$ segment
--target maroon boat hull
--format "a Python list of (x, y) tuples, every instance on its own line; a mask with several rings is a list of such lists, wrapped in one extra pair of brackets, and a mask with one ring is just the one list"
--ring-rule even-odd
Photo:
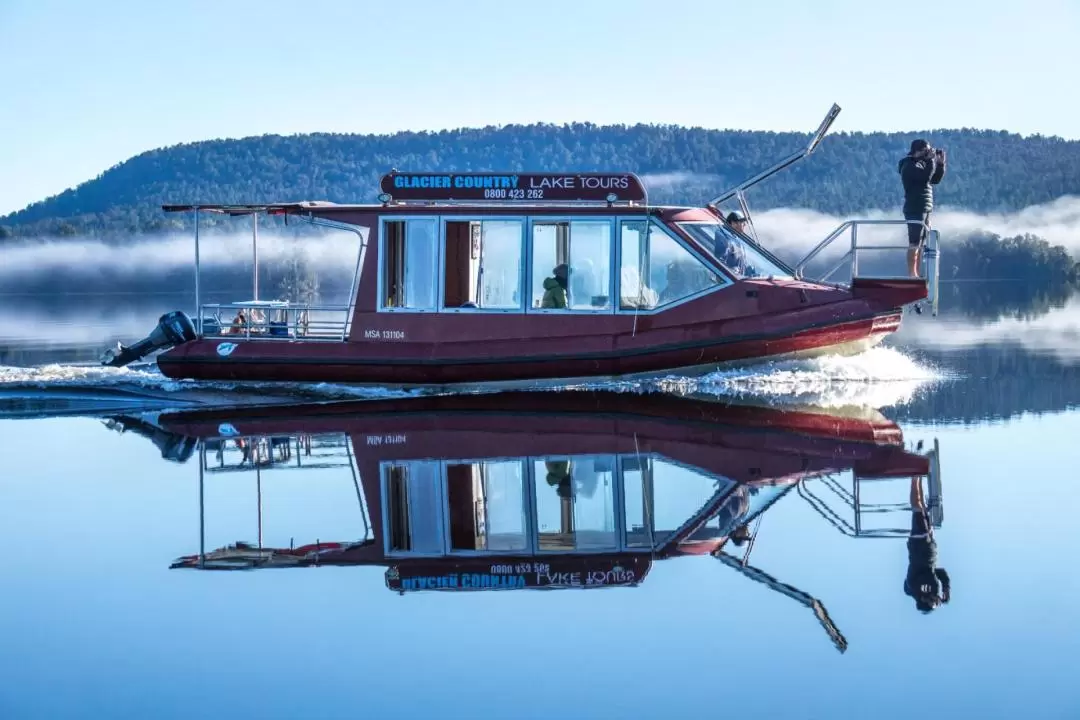
[(900, 326), (901, 312), (893, 310), (839, 322), (822, 322), (795, 327), (785, 326), (734, 335), (709, 336), (704, 332), (683, 331), (669, 343), (643, 338), (630, 347), (617, 347), (619, 338), (551, 338), (546, 352), (539, 341), (462, 338), (455, 342), (423, 342), (379, 345), (349, 341), (340, 343), (240, 341), (233, 352), (224, 358), (216, 351), (223, 339), (202, 339), (187, 343), (160, 355), (156, 363), (167, 377), (206, 380), (237, 380), (395, 384), (400, 385), (448, 384), (625, 376), (706, 368), (734, 362), (798, 355), (859, 352), (875, 345)]

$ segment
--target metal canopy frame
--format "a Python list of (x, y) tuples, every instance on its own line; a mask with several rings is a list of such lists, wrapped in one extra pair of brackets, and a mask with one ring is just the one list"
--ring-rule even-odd
[(356, 264), (350, 290), (350, 297), (346, 324), (350, 322), (355, 308), (358, 280), (367, 248), (367, 239), (359, 226), (318, 217), (312, 213), (316, 209), (350, 207), (324, 201), (307, 201), (295, 203), (258, 204), (169, 204), (160, 206), (164, 212), (194, 212), (194, 238), (196, 331), (201, 336), (203, 332), (203, 319), (201, 295), (200, 212), (210, 212), (235, 217), (248, 215), (252, 216), (253, 301), (258, 301), (258, 214), (264, 213), (270, 216), (284, 215), (286, 219), (291, 215), (311, 225), (352, 232), (358, 236), (360, 243)]
[[(834, 103), (814, 133), (806, 147), (794, 153), (772, 166), (724, 192), (709, 201), (706, 205), (717, 209), (718, 204), (735, 196), (739, 196), (751, 187), (755, 185), (812, 154), (829, 130), (841, 110), (838, 104)], [(745, 200), (740, 198), (745, 213)]]

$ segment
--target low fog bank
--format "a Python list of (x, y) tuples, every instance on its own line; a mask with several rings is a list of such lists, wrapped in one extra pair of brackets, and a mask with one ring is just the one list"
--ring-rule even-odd
[[(0, 294), (135, 292), (191, 292), (194, 288), (194, 243), (189, 233), (139, 237), (126, 243), (74, 238), (9, 241), (0, 246)], [(350, 287), (360, 246), (356, 234), (338, 231), (305, 237), (278, 234), (268, 230), (259, 234), (260, 296), (282, 296), (302, 278), (317, 281), (319, 297), (339, 299)], [(1065, 248), (1076, 260), (1080, 255), (1080, 197), (1070, 196), (1013, 213), (979, 214), (940, 206), (932, 217), (933, 226), (940, 231), (943, 255), (973, 235), (992, 233), (1004, 238), (1029, 234)], [(761, 243), (789, 263), (794, 263), (847, 219), (806, 209), (772, 209), (753, 214), (754, 224)], [(204, 232), (200, 244), (203, 291), (251, 287), (253, 261), (250, 231)], [(898, 250), (881, 253), (875, 261), (861, 255), (860, 262), (867, 271), (866, 261), (887, 274), (903, 274), (906, 234), (901, 226), (860, 227), (860, 243), (898, 245)], [(850, 245), (847, 235), (837, 239), (809, 270), (831, 267)], [(648, 176), (650, 184), (703, 182), (700, 177), (674, 173)], [(899, 212), (868, 211), (856, 216), (860, 219), (895, 220), (901, 217)], [(943, 279), (954, 275), (958, 269), (942, 265)]]
[[(41, 294), (194, 292), (194, 238), (187, 233), (152, 236), (143, 236), (121, 244), (77, 238), (11, 242), (0, 247), (0, 294)], [(268, 233), (259, 233), (258, 252), (260, 297), (270, 298), (291, 295), (298, 285), (309, 289), (313, 282), (320, 298), (347, 296), (355, 271), (360, 245), (358, 236), (349, 232), (337, 232), (318, 236), (296, 238)], [(253, 284), (254, 256), (251, 233), (203, 234), (200, 238), (200, 280), (203, 293), (240, 289), (249, 295)]]
[[(1066, 196), (1049, 203), (1028, 207), (1018, 212), (981, 214), (939, 206), (931, 216), (931, 224), (939, 233), (943, 251), (977, 234), (995, 234), (1003, 238), (1032, 235), (1064, 248), (1076, 261), (1080, 259), (1080, 196)], [(841, 217), (804, 209), (771, 209), (752, 215), (760, 242), (785, 260), (793, 263), (802, 259), (807, 252), (847, 220), (902, 220), (901, 210), (889, 212), (871, 210), (849, 217)], [(859, 244), (906, 245), (906, 228), (898, 226), (859, 226)], [(845, 234), (831, 245), (823, 256), (837, 258), (850, 248), (849, 235)]]

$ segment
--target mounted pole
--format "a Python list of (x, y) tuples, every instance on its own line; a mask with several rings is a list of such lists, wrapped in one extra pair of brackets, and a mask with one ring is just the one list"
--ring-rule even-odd
[(204, 469), (206, 457), (205, 441), (200, 440), (199, 445), (199, 517), (200, 533), (199, 568), (205, 567), (205, 512), (204, 489)]
[(199, 232), (199, 208), (195, 206), (194, 211), (195, 252), (195, 311), (197, 316), (195, 321), (197, 333), (201, 335), (203, 330), (202, 323), (200, 280), (200, 255)]
[(253, 300), (258, 300), (258, 284), (259, 280), (258, 273), (258, 212), (252, 211), (253, 225)]

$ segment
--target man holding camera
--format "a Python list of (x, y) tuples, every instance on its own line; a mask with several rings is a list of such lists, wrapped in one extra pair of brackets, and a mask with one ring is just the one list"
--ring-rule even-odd
[(898, 167), (905, 195), (903, 210), (905, 220), (923, 223), (922, 225), (911, 223), (907, 225), (909, 243), (908, 258), (909, 274), (913, 277), (919, 277), (918, 268), (922, 246), (929, 228), (929, 217), (933, 207), (933, 186), (942, 180), (946, 167), (946, 157), (944, 149), (933, 149), (926, 139), (917, 139), (912, 142), (909, 154), (900, 161)]

